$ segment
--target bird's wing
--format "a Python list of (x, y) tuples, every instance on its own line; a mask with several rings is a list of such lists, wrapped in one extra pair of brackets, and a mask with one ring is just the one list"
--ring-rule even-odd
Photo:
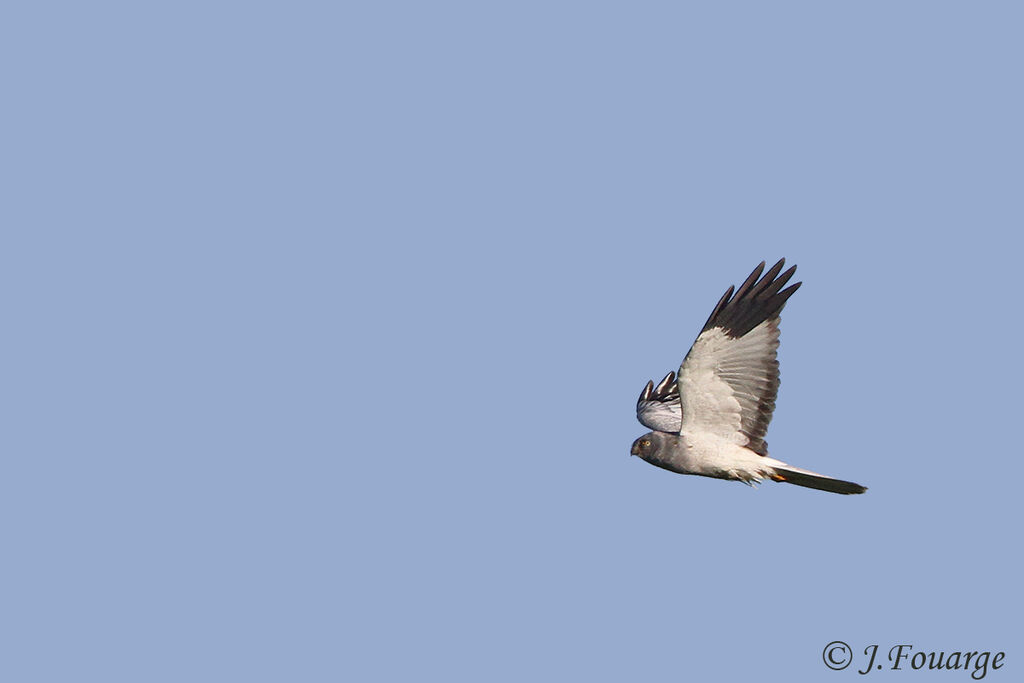
[(679, 432), (682, 422), (682, 413), (676, 373), (670, 371), (656, 387), (650, 380), (642, 392), (637, 403), (637, 418), (643, 425), (652, 430), (668, 432)]
[(678, 390), (681, 399), (682, 417), (681, 431), (710, 433), (764, 455), (768, 452), (763, 440), (774, 409), (779, 383), (779, 369), (776, 353), (779, 343), (779, 315), (787, 300), (799, 287), (801, 282), (782, 289), (796, 271), (795, 265), (780, 275), (784, 262), (783, 258), (761, 277), (765, 265), (763, 261), (736, 291), (731, 286), (719, 301), (683, 362), (678, 373)]

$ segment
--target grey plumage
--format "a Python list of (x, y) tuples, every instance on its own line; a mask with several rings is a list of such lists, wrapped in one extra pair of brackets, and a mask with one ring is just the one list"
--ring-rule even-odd
[(640, 422), (649, 429), (667, 432), (676, 432), (680, 429), (682, 420), (681, 407), (675, 372), (669, 372), (656, 387), (649, 380), (637, 401), (637, 415)]
[(865, 487), (804, 470), (768, 457), (765, 435), (774, 410), (779, 384), (779, 366), (776, 358), (781, 310), (802, 282), (785, 287), (795, 272), (795, 266), (782, 273), (784, 258), (762, 275), (766, 263), (762, 262), (735, 291), (731, 286), (718, 302), (676, 374), (669, 372), (657, 386), (649, 380), (637, 402), (637, 419), (652, 431), (636, 440), (630, 452), (655, 465), (676, 472), (742, 481), (751, 485), (765, 478), (843, 494), (862, 493)]

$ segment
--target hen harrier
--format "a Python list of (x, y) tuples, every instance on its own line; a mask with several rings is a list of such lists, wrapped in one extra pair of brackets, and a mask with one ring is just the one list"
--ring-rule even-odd
[(796, 270), (795, 266), (780, 274), (786, 260), (782, 259), (761, 277), (766, 262), (759, 264), (736, 292), (731, 285), (719, 301), (676, 373), (671, 372), (656, 386), (649, 380), (637, 402), (637, 417), (644, 426), (654, 430), (635, 440), (630, 453), (652, 464), (675, 472), (739, 481), (752, 485), (766, 479), (842, 494), (860, 494), (867, 490), (864, 486), (811, 472), (769, 457), (764, 437), (774, 409), (779, 383), (779, 365), (775, 355), (779, 344), (780, 313), (789, 297), (801, 286), (800, 282), (783, 289)]

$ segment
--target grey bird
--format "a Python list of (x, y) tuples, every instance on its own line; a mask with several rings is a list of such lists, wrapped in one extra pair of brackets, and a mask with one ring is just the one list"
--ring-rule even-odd
[(674, 472), (740, 481), (751, 485), (767, 479), (840, 494), (860, 494), (867, 490), (864, 486), (808, 471), (769, 457), (764, 438), (774, 410), (779, 384), (779, 366), (776, 354), (779, 343), (780, 314), (787, 301), (802, 283), (784, 288), (795, 272), (795, 266), (783, 272), (784, 258), (762, 275), (766, 262), (761, 262), (735, 292), (732, 286), (722, 296), (676, 373), (669, 372), (657, 386), (649, 380), (637, 402), (637, 419), (652, 431), (635, 440), (630, 451), (649, 463)]

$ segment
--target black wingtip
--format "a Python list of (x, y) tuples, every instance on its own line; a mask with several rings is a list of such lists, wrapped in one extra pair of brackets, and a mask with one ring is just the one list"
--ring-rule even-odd
[(730, 286), (722, 296), (713, 310), (701, 331), (708, 329), (713, 326), (711, 321), (715, 320), (721, 311), (729, 301), (732, 296), (734, 291), (734, 287), (730, 285)]
[(736, 293), (735, 299), (739, 299), (745, 297), (752, 286), (754, 286), (764, 269), (766, 262), (762, 261), (751, 273), (740, 286)]
[(729, 336), (736, 338), (741, 337), (763, 322), (778, 317), (787, 300), (794, 293), (801, 283), (782, 289), (794, 275), (797, 267), (792, 265), (786, 272), (781, 272), (785, 264), (785, 258), (781, 258), (767, 272), (763, 271), (767, 262), (762, 261), (733, 294), (733, 287), (729, 288), (715, 307), (701, 331), (720, 326)]
[(638, 403), (649, 400), (654, 386), (653, 381), (649, 380), (642, 391), (638, 399)]

